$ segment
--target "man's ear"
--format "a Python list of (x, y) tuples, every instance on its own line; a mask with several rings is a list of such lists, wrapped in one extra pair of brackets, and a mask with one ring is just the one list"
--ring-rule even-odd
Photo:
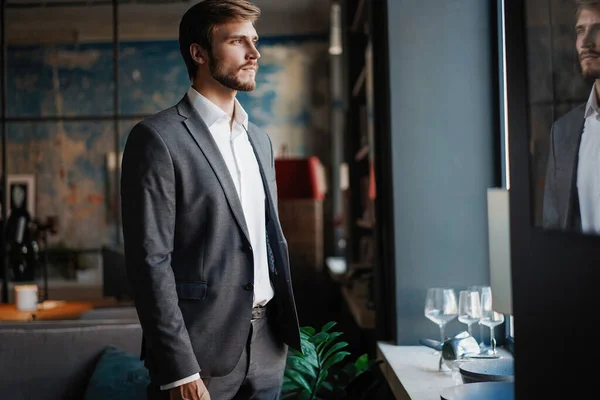
[(190, 54), (193, 60), (198, 64), (203, 64), (207, 62), (208, 60), (208, 55), (206, 50), (196, 43), (192, 43), (190, 46)]

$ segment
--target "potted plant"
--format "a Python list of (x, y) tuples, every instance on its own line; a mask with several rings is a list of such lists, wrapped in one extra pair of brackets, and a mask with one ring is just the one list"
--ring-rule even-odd
[(382, 362), (378, 360), (369, 359), (367, 354), (363, 354), (353, 361), (345, 361), (351, 353), (344, 350), (349, 344), (344, 341), (340, 341), (341, 332), (330, 332), (331, 328), (337, 324), (334, 320), (324, 325), (318, 333), (313, 327), (302, 327), (300, 331), (302, 352), (291, 348), (288, 355), (282, 391), (282, 398), (305, 400), (332, 399), (340, 399), (347, 398), (349, 385), (354, 382), (360, 376)]

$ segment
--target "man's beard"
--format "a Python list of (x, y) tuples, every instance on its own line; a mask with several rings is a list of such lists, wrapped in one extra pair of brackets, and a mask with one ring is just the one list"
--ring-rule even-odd
[(593, 80), (600, 79), (600, 68), (587, 67), (587, 68), (580, 67), (582, 74), (583, 78), (586, 80)]
[(209, 63), (209, 67), (211, 75), (214, 79), (223, 85), (233, 90), (248, 92), (254, 90), (256, 86), (256, 83), (254, 79), (248, 79), (247, 81), (243, 81), (235, 74), (243, 68), (249, 67), (246, 65), (234, 71), (223, 68), (220, 64), (218, 59), (211, 55)]
[[(583, 65), (582, 66), (581, 55), (578, 56), (579, 65), (579, 69), (584, 79), (594, 81), (592, 80), (600, 79), (600, 67), (588, 65), (585, 69)], [(592, 53), (595, 55), (600, 56), (600, 55), (595, 52)], [(599, 59), (595, 59), (600, 61), (600, 57)]]

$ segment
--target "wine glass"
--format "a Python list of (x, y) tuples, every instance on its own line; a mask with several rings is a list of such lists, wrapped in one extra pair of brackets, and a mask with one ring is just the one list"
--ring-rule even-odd
[(493, 355), (497, 355), (496, 345), (496, 341), (494, 335), (494, 330), (496, 326), (500, 325), (504, 322), (505, 318), (503, 314), (494, 311), (492, 303), (492, 294), (491, 289), (482, 292), (481, 305), (482, 308), (480, 324), (481, 324), (490, 328), (490, 341), (491, 349), (487, 352)]
[(463, 290), (459, 292), (458, 315), (458, 320), (462, 323), (466, 324), (469, 335), (472, 336), (472, 324), (481, 320), (481, 303), (478, 291), (470, 290)]
[[(475, 291), (479, 293), (480, 304), (481, 304), (482, 296), (483, 292), (487, 291), (491, 291), (491, 287), (489, 286), (473, 285), (468, 287), (468, 290)], [(486, 348), (486, 346), (484, 342), (483, 326), (480, 322), (478, 323), (479, 327), (479, 337), (480, 335), (479, 345), (482, 350)]]
[(449, 288), (429, 288), (427, 292), (424, 313), (427, 318), (438, 325), (440, 329), (440, 335), (442, 344), (445, 340), (445, 325), (450, 321), (458, 317), (458, 313), (456, 297), (454, 290)]

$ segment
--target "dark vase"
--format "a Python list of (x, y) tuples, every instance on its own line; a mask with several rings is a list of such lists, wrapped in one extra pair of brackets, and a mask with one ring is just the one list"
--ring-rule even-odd
[(26, 209), (13, 209), (8, 219), (6, 230), (6, 245), (9, 273), (13, 281), (17, 282), (32, 281), (35, 279), (35, 272), (39, 259), (39, 249), (37, 243), (32, 239), (29, 228), (31, 218)]

